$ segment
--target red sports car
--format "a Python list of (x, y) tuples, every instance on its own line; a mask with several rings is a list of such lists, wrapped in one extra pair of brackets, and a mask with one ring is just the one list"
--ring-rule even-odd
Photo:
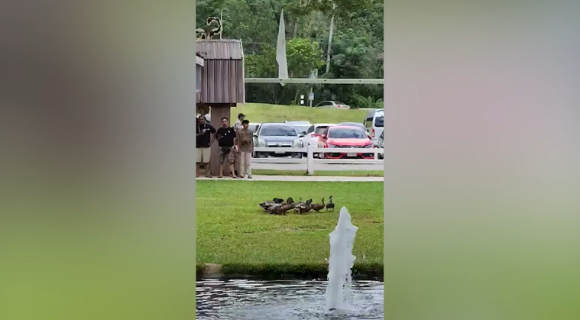
[(321, 137), (321, 141), (324, 145), (324, 148), (337, 148), (336, 152), (326, 153), (324, 157), (328, 159), (341, 159), (345, 158), (356, 159), (374, 159), (374, 153), (357, 153), (359, 152), (352, 153), (348, 152), (348, 148), (367, 148), (371, 149), (375, 147), (369, 138), (365, 130), (354, 126), (343, 126), (339, 125), (329, 127), (325, 134)]

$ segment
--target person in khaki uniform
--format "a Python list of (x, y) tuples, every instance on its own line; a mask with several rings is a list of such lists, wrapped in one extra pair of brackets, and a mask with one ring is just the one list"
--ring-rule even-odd
[(236, 133), (237, 137), (239, 155), (240, 163), (240, 170), (239, 175), (242, 179), (247, 175), (248, 179), (252, 179), (251, 167), (251, 163), (252, 155), (254, 147), (253, 138), (253, 132), (248, 128), (249, 124), (249, 120), (242, 120), (242, 128)]
[[(239, 151), (234, 153), (234, 168), (236, 176), (243, 177), (241, 174), (240, 167), (240, 155)], [(234, 124), (233, 129), (237, 132), (242, 129), (242, 122), (245, 118), (245, 114), (241, 113), (239, 113), (236, 121)]]

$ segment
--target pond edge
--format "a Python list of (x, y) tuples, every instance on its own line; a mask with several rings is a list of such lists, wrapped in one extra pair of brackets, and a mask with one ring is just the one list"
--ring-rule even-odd
[[(233, 263), (225, 264), (203, 263), (197, 263), (197, 267), (196, 274), (198, 279), (203, 278), (257, 278), (267, 280), (306, 279), (306, 280), (317, 279), (326, 279), (328, 274), (328, 264), (253, 264)], [(356, 263), (352, 269), (352, 278), (358, 280), (382, 280), (384, 271), (383, 263)]]

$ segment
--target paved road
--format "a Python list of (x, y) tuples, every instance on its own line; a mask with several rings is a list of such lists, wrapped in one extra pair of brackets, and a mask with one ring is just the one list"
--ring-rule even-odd
[(228, 177), (220, 178), (215, 177), (211, 178), (202, 177), (196, 178), (199, 180), (235, 180), (258, 181), (303, 181), (326, 182), (383, 182), (385, 178), (381, 177), (363, 177), (341, 176), (286, 176), (264, 175), (253, 175), (253, 179), (250, 180), (246, 179), (233, 179)]

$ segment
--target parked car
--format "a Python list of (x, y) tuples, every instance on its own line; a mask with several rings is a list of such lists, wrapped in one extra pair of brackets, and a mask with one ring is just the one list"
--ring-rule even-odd
[(352, 108), (348, 105), (342, 102), (338, 101), (324, 101), (313, 107), (319, 108), (323, 108), (340, 109), (350, 109)]
[(255, 133), (258, 131), (259, 127), (262, 124), (260, 123), (249, 123), (248, 129)]
[(363, 122), (367, 130), (370, 134), (372, 140), (376, 146), (378, 138), (380, 136), (384, 128), (384, 109), (376, 109), (368, 112)]
[[(377, 148), (384, 148), (384, 129), (383, 131), (379, 137), (377, 145)], [(384, 153), (379, 153), (378, 156), (379, 159), (384, 159)]]
[[(337, 125), (333, 123), (319, 123), (317, 124), (312, 124), (307, 130), (305, 136), (301, 137), (302, 145), (307, 147), (312, 144), (314, 147), (323, 147), (319, 139), (326, 131), (328, 127)], [(318, 157), (318, 153), (313, 156)], [(303, 154), (306, 156), (306, 153)]]
[[(301, 144), (298, 133), (297, 133), (295, 128), (291, 124), (283, 123), (262, 123), (257, 132), (254, 132), (254, 147), (285, 148), (300, 148)], [(254, 157), (285, 157), (289, 156), (296, 157), (302, 157), (302, 153), (282, 151), (268, 152), (254, 152)]]
[[(363, 123), (351, 122), (342, 122), (344, 123), (339, 123), (339, 125), (350, 126), (355, 126), (360, 128), (366, 131), (368, 135), (371, 140), (372, 140), (372, 138), (370, 134), (367, 130), (364, 124)], [(376, 147), (376, 144), (375, 145)]]
[(330, 153), (325, 153), (324, 158), (331, 159), (341, 159), (345, 158), (354, 159), (374, 159), (374, 153), (362, 153), (356, 152), (352, 153), (348, 152), (348, 148), (367, 148), (371, 149), (375, 147), (369, 138), (365, 130), (354, 126), (342, 126), (338, 125), (329, 127), (321, 138), (325, 148), (332, 148), (336, 149), (336, 152)]
[(299, 135), (305, 135), (308, 129), (311, 125), (312, 124), (308, 121), (286, 121), (284, 122), (290, 124), (295, 127), (296, 130)]

